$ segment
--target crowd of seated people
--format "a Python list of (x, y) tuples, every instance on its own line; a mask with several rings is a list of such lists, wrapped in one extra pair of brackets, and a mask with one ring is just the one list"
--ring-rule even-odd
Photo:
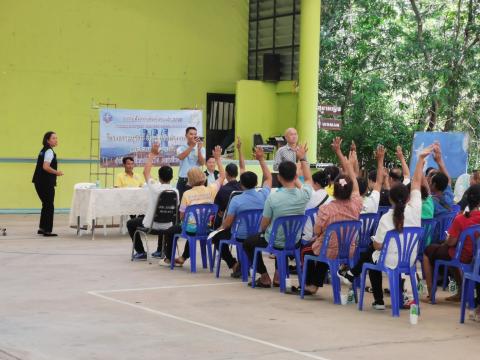
[[(386, 235), (391, 229), (401, 233), (405, 227), (422, 227), (422, 220), (435, 218), (455, 210), (450, 177), (444, 162), (439, 143), (434, 143), (421, 151), (412, 179), (401, 147), (397, 147), (395, 154), (401, 166), (388, 170), (384, 168), (386, 149), (379, 144), (375, 153), (377, 167), (364, 178), (360, 174), (356, 145), (352, 144), (346, 157), (342, 151), (340, 138), (335, 138), (331, 146), (338, 159), (339, 167), (329, 167), (312, 175), (306, 157), (308, 149), (306, 144), (288, 147), (293, 159), (281, 161), (278, 165), (278, 180), (281, 185), (279, 189), (272, 189), (272, 176), (261, 148), (255, 148), (254, 157), (260, 166), (264, 180), (259, 189), (258, 178), (254, 172), (246, 171), (240, 139), (236, 140), (240, 158), (240, 170), (233, 162), (223, 168), (220, 147), (216, 146), (207, 162), (214, 161), (219, 173), (211, 176), (213, 167), (205, 174), (200, 167), (191, 167), (187, 172), (188, 187), (179, 200), (179, 217), (186, 225), (186, 232), (194, 235), (197, 227), (193, 218), (184, 219), (187, 206), (202, 204), (217, 204), (219, 208), (214, 227), (222, 229), (211, 240), (217, 250), (220, 240), (232, 237), (231, 227), (239, 213), (248, 210), (261, 210), (263, 215), (258, 233), (249, 236), (244, 225), (240, 225), (236, 240), (242, 242), (246, 257), (234, 257), (228, 246), (223, 246), (219, 257), (226, 263), (234, 278), (240, 277), (242, 267), (252, 267), (255, 249), (272, 243), (275, 248), (282, 249), (285, 244), (284, 233), (280, 231), (271, 239), (272, 225), (279, 217), (291, 215), (303, 215), (307, 209), (317, 208), (313, 223), (308, 221), (297, 243), (302, 259), (307, 255), (318, 255), (325, 243), (325, 232), (329, 225), (340, 221), (359, 220), (361, 214), (377, 213), (382, 203), (390, 209), (379, 219), (368, 250), (361, 253), (356, 264), (350, 268), (346, 264), (336, 273), (329, 276), (339, 276), (345, 283), (352, 284), (361, 273), (364, 263), (378, 263), (382, 250), (385, 254), (385, 266), (395, 268), (399, 261), (397, 247), (392, 241), (386, 250), (382, 248)], [(480, 224), (480, 180), (477, 172), (472, 176), (471, 185), (462, 198), (462, 211), (456, 216), (448, 230), (448, 235), (445, 243), (439, 243), (434, 239), (427, 239), (433, 243), (425, 248), (423, 264), (428, 293), (432, 292), (432, 270), (436, 260), (448, 260), (452, 258), (461, 232), (470, 226)], [(158, 147), (154, 145), (145, 166), (144, 175), (152, 200), (144, 218), (138, 217), (129, 221), (128, 227), (136, 252), (135, 259), (145, 259), (146, 255), (141, 241), (133, 235), (138, 226), (148, 226), (155, 210), (156, 199), (161, 191), (171, 189), (172, 169), (163, 165), (159, 170), (160, 184), (150, 178), (151, 161), (158, 153)], [(307, 262), (304, 295), (314, 295), (323, 286), (329, 270), (328, 264), (321, 262)], [(187, 241), (181, 256), (172, 259), (173, 234), (181, 232), (180, 224), (153, 224), (158, 228), (167, 229), (168, 236), (164, 237), (166, 248), (161, 264), (168, 265), (174, 260), (176, 266), (182, 266), (191, 255)], [(251, 280), (259, 289), (279, 286), (277, 263), (275, 258), (275, 272), (271, 278), (261, 255), (256, 264), (257, 274), (251, 274)], [(370, 270), (369, 277), (374, 299), (373, 308), (379, 310), (385, 309), (381, 272)], [(473, 238), (464, 244), (461, 261), (467, 263), (471, 262), (474, 256)], [(335, 259), (338, 253), (338, 239), (332, 234), (325, 252), (328, 258)], [(424, 174), (423, 170), (427, 156), (432, 156), (439, 168), (429, 168)], [(452, 274), (461, 289), (462, 273), (456, 268)], [(357, 244), (354, 240), (350, 246), (350, 257), (354, 256)], [(460, 291), (446, 300), (460, 301)], [(416, 263), (417, 253), (415, 248), (410, 259), (412, 265)], [(299, 286), (292, 286), (292, 292), (300, 292)], [(242, 193), (231, 197), (234, 191)], [(244, 259), (248, 259), (246, 265), (240, 262)], [(161, 251), (159, 243), (156, 255)]]

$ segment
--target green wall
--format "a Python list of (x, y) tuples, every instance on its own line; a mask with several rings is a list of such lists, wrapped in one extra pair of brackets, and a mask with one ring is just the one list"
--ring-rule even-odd
[[(58, 134), (60, 142), (57, 152), (64, 175), (57, 189), (56, 208), (69, 208), (73, 184), (89, 180), (89, 166), (75, 161), (88, 159), (90, 151), (90, 121), (97, 118), (98, 111), (91, 106), (104, 102), (115, 103), (120, 108), (155, 109), (176, 109), (197, 106), (205, 110), (206, 92), (235, 92), (236, 82), (247, 77), (248, 0), (95, 0), (21, 0), (1, 0), (0, 8), (0, 116), (4, 139), (0, 148), (0, 189), (12, 189), (0, 196), (0, 209), (13, 208), (38, 208), (40, 204), (30, 182), (34, 164), (27, 160), (35, 158), (40, 148), (42, 133), (54, 129)], [(61, 159), (72, 159), (68, 163)]]
[(269, 136), (284, 134), (287, 127), (296, 127), (297, 107), (297, 97), (295, 81), (282, 81), (275, 83), (252, 80), (242, 80), (237, 83), (236, 94), (236, 134), (241, 137), (245, 154), (247, 158), (251, 158), (249, 155), (251, 151), (253, 143), (253, 133), (260, 133), (265, 141)]

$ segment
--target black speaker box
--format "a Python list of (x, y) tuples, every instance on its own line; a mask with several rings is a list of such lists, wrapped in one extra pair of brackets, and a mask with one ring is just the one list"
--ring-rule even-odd
[(264, 54), (263, 59), (263, 81), (279, 81), (281, 76), (280, 69), (281, 64), (280, 59), (280, 54)]

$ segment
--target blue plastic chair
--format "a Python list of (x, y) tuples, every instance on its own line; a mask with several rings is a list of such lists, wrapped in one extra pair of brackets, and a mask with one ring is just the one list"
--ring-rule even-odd
[[(318, 256), (310, 255), (305, 255), (301, 280), (301, 291), (300, 295), (303, 300), (304, 294), (308, 261), (316, 261), (328, 264), (331, 275), (334, 300), (334, 304), (341, 304), (341, 296), (340, 298), (341, 286), (340, 280), (336, 274), (341, 264), (349, 264), (352, 268), (354, 265), (354, 257), (350, 258), (350, 247), (352, 242), (356, 242), (361, 232), (361, 221), (355, 220), (331, 223), (326, 229), (323, 243)], [(331, 238), (333, 234), (336, 234), (338, 245), (338, 256), (334, 259), (327, 258), (327, 251)]]
[[(286, 279), (289, 275), (288, 270), (288, 256), (294, 256), (295, 258), (299, 283), (301, 283), (300, 254), (300, 250), (299, 243), (304, 226), (307, 219), (305, 215), (292, 215), (279, 217), (273, 223), (268, 246), (263, 248), (257, 247), (255, 249), (252, 267), (252, 288), (255, 288), (255, 276), (257, 268), (257, 260), (258, 256), (262, 256), (261, 253), (266, 252), (273, 254), (276, 256), (280, 282), (280, 291), (284, 293), (286, 289)], [(280, 229), (282, 229), (285, 237), (285, 245), (283, 249), (279, 249), (275, 248), (274, 244), (277, 234)]]
[(242, 279), (243, 282), (248, 282), (249, 270), (250, 269), (248, 258), (243, 249), (243, 243), (237, 240), (238, 227), (242, 224), (246, 226), (248, 237), (257, 234), (260, 230), (260, 225), (263, 213), (263, 209), (252, 209), (250, 210), (242, 211), (237, 214), (231, 227), (231, 239), (220, 240), (218, 247), (218, 255), (216, 271), (216, 275), (217, 279), (219, 276), (221, 261), (221, 251), (223, 246), (230, 246), (228, 245), (236, 246), (238, 261), (239, 259), (241, 265)]
[[(400, 315), (400, 277), (402, 273), (410, 276), (411, 284), (416, 305), (417, 304), (420, 315), (419, 299), (416, 281), (416, 268), (415, 263), (410, 264), (412, 253), (417, 250), (417, 246), (422, 236), (423, 229), (419, 227), (405, 227), (401, 233), (394, 230), (388, 231), (386, 235), (379, 259), (377, 264), (365, 263), (362, 269), (360, 291), (359, 310), (363, 311), (363, 301), (365, 289), (365, 283), (367, 270), (374, 270), (387, 273), (389, 280), (390, 291), (392, 311), (392, 316), (397, 317)], [(389, 245), (391, 241), (395, 241), (398, 252), (398, 264), (393, 270), (385, 265), (385, 261), (388, 251)], [(402, 234), (402, 239), (399, 238)]]
[(371, 236), (375, 234), (379, 221), (380, 217), (378, 213), (366, 213), (360, 215), (361, 227), (359, 239), (357, 245), (357, 249), (358, 254), (365, 252), (369, 248), (371, 241)]
[[(476, 246), (477, 250), (475, 255), (473, 268), (472, 272), (468, 272), (464, 273), (462, 289), (461, 304), (460, 323), (464, 323), (465, 317), (465, 311), (467, 299), (467, 295), (470, 303), (470, 308), (474, 308), (474, 287), (476, 283), (480, 283), (480, 239), (477, 239)], [(477, 293), (477, 296), (480, 297), (480, 294)]]
[(434, 235), (435, 230), (437, 226), (437, 221), (434, 219), (421, 219), (421, 225), (423, 230), (423, 234), (421, 239), (418, 244), (417, 262), (420, 262), (422, 271), (422, 277), (425, 278), (424, 272), (423, 261), (423, 257), (425, 248), (429, 245)]
[[(175, 234), (173, 241), (172, 252), (171, 270), (173, 270), (175, 265), (175, 251), (177, 244), (178, 238), (183, 238), (187, 240), (189, 245), (190, 257), (191, 272), (196, 274), (196, 244), (199, 240), (201, 252), (203, 268), (207, 268), (207, 249), (208, 251), (209, 261), (212, 262), (212, 258), (211, 247), (207, 247), (207, 237), (211, 230), (210, 224), (212, 219), (214, 219), (218, 210), (218, 206), (215, 204), (201, 204), (199, 205), (191, 205), (186, 208), (182, 225), (182, 232), (179, 234)], [(196, 225), (196, 233), (192, 235), (187, 233), (186, 229), (190, 215), (194, 217)]]
[(456, 214), (460, 213), (461, 211), (461, 206), (456, 204), (452, 205), (452, 206), (450, 211), (455, 213)]
[(379, 219), (392, 208), (389, 206), (379, 206), (378, 211)]
[(456, 246), (454, 259), (448, 260), (436, 260), (434, 270), (432, 285), (431, 302), (433, 304), (435, 304), (435, 300), (439, 268), (440, 266), (444, 266), (444, 271), (445, 277), (448, 272), (448, 267), (454, 267), (460, 269), (464, 273), (472, 271), (474, 259), (472, 259), (471, 263), (462, 263), (460, 260), (463, 249), (468, 236), (473, 244), (473, 254), (477, 253), (476, 252), (476, 246), (477, 244), (475, 239), (480, 236), (480, 225), (475, 225), (469, 227), (462, 231), (460, 235)]
[[(316, 207), (316, 208), (307, 209), (305, 212), (305, 215), (307, 218), (305, 225), (310, 221), (312, 225), (312, 231), (315, 224), (315, 218), (319, 210), (320, 209)], [(309, 240), (303, 240), (302, 238), (302, 245), (308, 244)]]
[(434, 217), (437, 222), (437, 226), (433, 237), (431, 243), (441, 243), (446, 240), (446, 232), (450, 227), (450, 226), (457, 215), (458, 214), (450, 210), (450, 212)]

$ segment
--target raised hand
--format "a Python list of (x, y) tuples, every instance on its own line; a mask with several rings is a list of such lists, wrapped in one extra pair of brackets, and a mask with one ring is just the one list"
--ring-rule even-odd
[(336, 154), (341, 153), (341, 149), (342, 139), (339, 137), (335, 137), (333, 140), (331, 145), (332, 149)]
[(237, 140), (236, 147), (238, 151), (242, 151), (241, 150), (242, 145), (240, 137), (237, 137)]
[(304, 159), (306, 154), (308, 151), (307, 143), (306, 143), (302, 145), (298, 145), (296, 151), (296, 156), (297, 160)]
[(375, 156), (377, 160), (382, 159), (384, 159), (386, 151), (384, 146), (379, 144), (375, 152)]
[(159, 143), (156, 143), (156, 142), (152, 144), (152, 147), (150, 153), (151, 151), (151, 154), (155, 155), (159, 155)]
[(215, 159), (220, 159), (222, 153), (222, 149), (221, 146), (217, 145), (212, 151), (212, 154)]
[(435, 142), (433, 145), (433, 157), (434, 159), (437, 163), (441, 161), (442, 159), (442, 153), (441, 148), (439, 142)]
[(262, 147), (258, 146), (256, 146), (254, 155), (256, 159), (256, 160), (260, 161), (264, 159), (264, 151)]
[(396, 149), (396, 153), (397, 159), (401, 160), (402, 156), (403, 158), (403, 154), (402, 147), (399, 145), (397, 145)]
[[(420, 159), (424, 159), (434, 151), (434, 159), (435, 157), (435, 144), (433, 145), (431, 145), (425, 148), (419, 153), (419, 157)], [(440, 154), (440, 159), (441, 157), (441, 152)]]
[(357, 148), (355, 143), (352, 139), (352, 142), (350, 146), (350, 152), (356, 152)]

